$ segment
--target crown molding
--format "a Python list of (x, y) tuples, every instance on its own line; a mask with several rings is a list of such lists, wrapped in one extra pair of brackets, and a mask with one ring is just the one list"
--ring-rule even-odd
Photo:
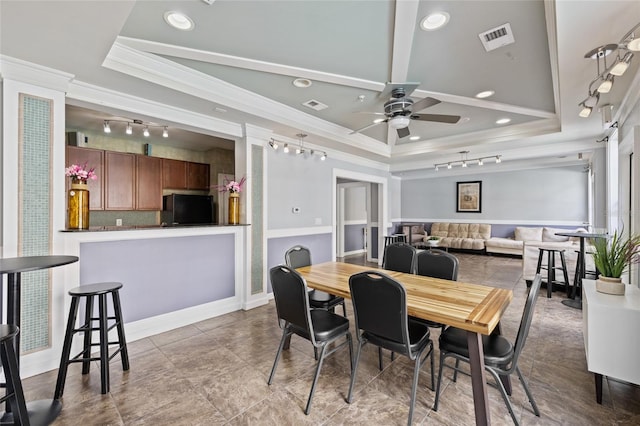
[(22, 60), (4, 55), (0, 55), (0, 77), (3, 79), (8, 79), (59, 91), (66, 92), (70, 82), (75, 76), (72, 74)]

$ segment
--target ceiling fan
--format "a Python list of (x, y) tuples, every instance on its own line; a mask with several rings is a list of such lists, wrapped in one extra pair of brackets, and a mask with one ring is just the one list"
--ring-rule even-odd
[(372, 127), (378, 124), (388, 122), (391, 127), (396, 129), (400, 139), (409, 136), (410, 132), (408, 127), (411, 120), (415, 120), (436, 122), (454, 124), (458, 122), (461, 117), (456, 115), (430, 114), (417, 114), (422, 110), (435, 105), (442, 101), (434, 98), (428, 97), (421, 99), (416, 102), (406, 95), (405, 87), (401, 85), (395, 85), (391, 90), (391, 98), (384, 105), (384, 113), (369, 113), (372, 114), (383, 115), (387, 118), (377, 120), (373, 123), (351, 132), (350, 134), (355, 134)]

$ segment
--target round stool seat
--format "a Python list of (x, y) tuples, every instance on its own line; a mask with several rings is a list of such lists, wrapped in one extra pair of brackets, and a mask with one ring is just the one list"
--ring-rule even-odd
[(71, 289), (68, 293), (72, 296), (87, 296), (103, 294), (118, 290), (123, 287), (122, 283), (116, 282), (103, 282), (92, 284), (84, 285)]
[(17, 326), (10, 324), (0, 324), (0, 342), (14, 338), (19, 332), (19, 328)]

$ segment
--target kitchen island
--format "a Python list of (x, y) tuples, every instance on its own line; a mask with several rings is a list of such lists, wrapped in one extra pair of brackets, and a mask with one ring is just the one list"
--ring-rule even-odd
[(79, 285), (108, 281), (122, 282), (123, 287), (120, 292), (126, 337), (129, 342), (234, 311), (258, 306), (268, 301), (266, 294), (251, 296), (247, 253), (248, 225), (192, 225), (188, 226), (119, 228), (116, 232), (107, 229), (58, 232), (59, 238), (63, 241), (64, 255), (79, 256), (79, 262), (66, 266), (51, 287), (51, 305), (49, 314), (51, 334), (50, 348), (24, 355), (22, 367), (24, 377), (57, 368), (62, 347), (64, 328), (70, 305), (68, 290)]

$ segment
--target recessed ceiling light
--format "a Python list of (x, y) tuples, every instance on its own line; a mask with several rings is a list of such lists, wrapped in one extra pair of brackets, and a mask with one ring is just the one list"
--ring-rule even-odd
[(302, 78), (298, 78), (293, 81), (293, 85), (299, 88), (307, 88), (311, 86), (312, 85), (312, 81), (308, 79)]
[(423, 30), (427, 31), (431, 31), (436, 30), (444, 26), (448, 23), (450, 17), (448, 13), (444, 12), (435, 12), (430, 14), (423, 18), (420, 25)]
[(474, 96), (477, 98), (481, 98), (479, 99), (487, 98), (495, 94), (495, 91), (491, 90), (487, 90), (478, 93)]
[(501, 118), (496, 121), (496, 124), (505, 124), (510, 122), (512, 120), (509, 118)]
[(420, 136), (411, 136), (409, 139), (413, 141), (419, 140), (420, 138)]
[(187, 31), (193, 30), (195, 26), (193, 20), (186, 15), (180, 12), (174, 11), (168, 11), (164, 13), (164, 18), (167, 23), (173, 27), (180, 30)]

